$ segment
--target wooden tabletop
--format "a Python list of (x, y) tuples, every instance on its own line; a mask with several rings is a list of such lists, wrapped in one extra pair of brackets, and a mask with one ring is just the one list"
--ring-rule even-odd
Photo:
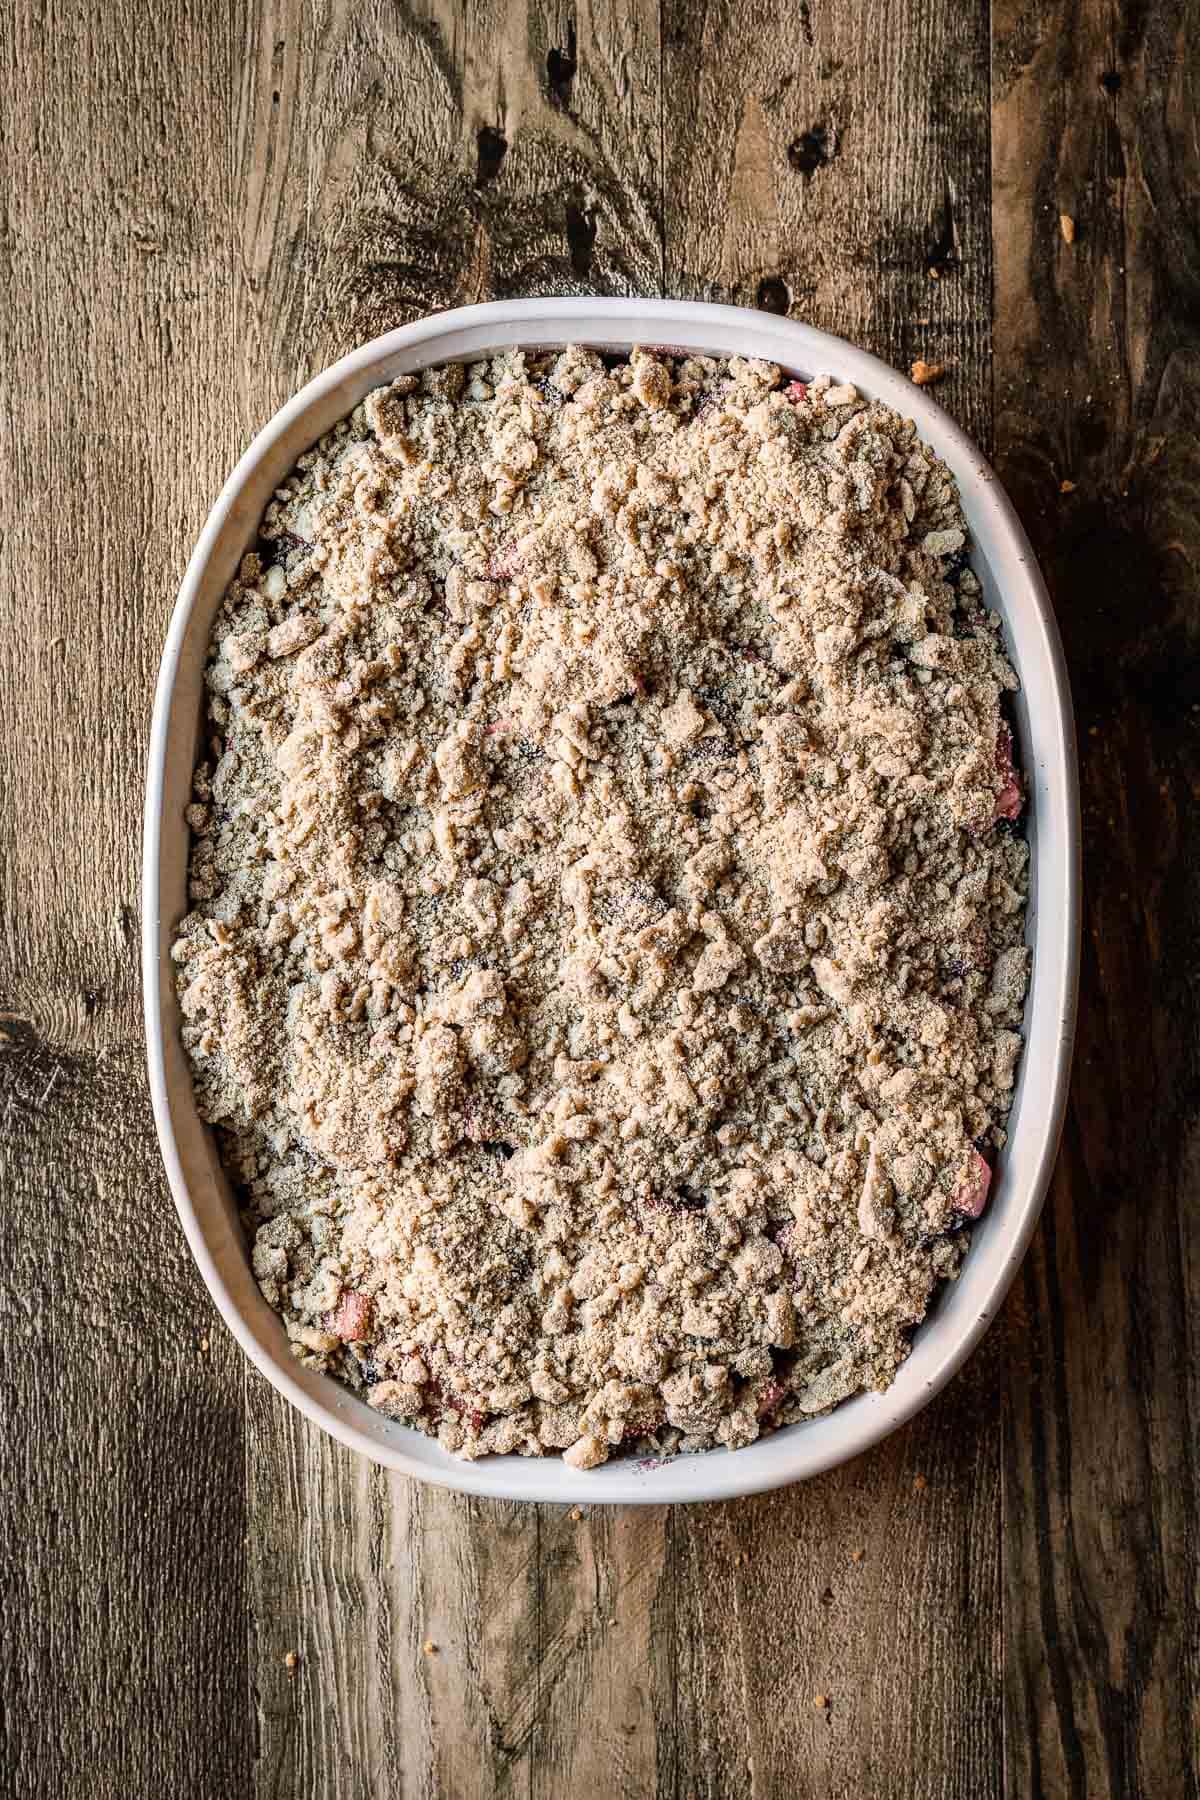
[[(1200, 1412), (1196, 1328), (1200, 1283), (1200, 150), (1199, 0), (796, 0), (165, 0), (128, 6), (12, 0), (0, 36), (0, 1146), (4, 1546), (4, 1792), (108, 1800), (350, 1800), (489, 1796), (955, 1800), (1200, 1795)], [(854, 1464), (801, 1487), (733, 1505), (587, 1512), (466, 1500), (385, 1474), (306, 1426), (244, 1362), (194, 1271), (161, 1175), (143, 1073), (136, 930), (142, 773), (155, 668), (186, 557), (222, 479), (251, 435), (306, 378), (361, 340), (433, 308), (527, 292), (686, 295), (790, 311), (909, 367), (917, 357), (947, 365), (938, 396), (993, 454), (1041, 554), (1069, 652), (1081, 736), (1088, 892), (1076, 1075), (1061, 1163), (1042, 1227), (1004, 1314), (956, 1382), (913, 1423)]]

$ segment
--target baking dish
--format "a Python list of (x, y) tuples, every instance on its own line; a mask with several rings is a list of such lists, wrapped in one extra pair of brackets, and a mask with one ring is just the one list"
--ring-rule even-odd
[[(168, 1179), (192, 1253), (222, 1315), (254, 1364), (291, 1403), (351, 1448), (415, 1477), (494, 1497), (563, 1502), (657, 1503), (728, 1498), (806, 1478), (858, 1454), (920, 1410), (959, 1368), (995, 1315), (1032, 1234), (1052, 1169), (1065, 1107), (1076, 999), (1079, 920), (1079, 809), (1071, 705), (1059, 638), (1033, 553), (1004, 493), (978, 450), (928, 395), (882, 362), (834, 337), (777, 316), (715, 305), (653, 300), (529, 299), (469, 307), (417, 321), (363, 346), (309, 383), (259, 434), (224, 485), (189, 563), (170, 625), (156, 691), (147, 774), (143, 883), (144, 996), (151, 1097)], [(254, 1283), (235, 1204), (210, 1132), (198, 1117), (180, 1036), (169, 951), (176, 923), (186, 910), (187, 804), (200, 735), (204, 664), (211, 620), (241, 554), (253, 543), (265, 504), (298, 457), (374, 387), (436, 361), (474, 359), (505, 345), (554, 346), (570, 342), (621, 350), (635, 343), (768, 358), (801, 378), (828, 372), (907, 414), (955, 473), (972, 535), (972, 565), (1004, 623), (1007, 645), (1022, 682), (1015, 709), (1020, 759), (1028, 783), (1031, 887), (1027, 934), (1034, 951), (1024, 1054), (993, 1200), (974, 1237), (960, 1277), (938, 1297), (891, 1389), (852, 1399), (825, 1416), (786, 1427), (737, 1452), (713, 1451), (660, 1463), (616, 1459), (591, 1472), (576, 1471), (557, 1458), (456, 1460), (425, 1435), (384, 1418), (331, 1377), (304, 1369), (292, 1358), (283, 1328)]]

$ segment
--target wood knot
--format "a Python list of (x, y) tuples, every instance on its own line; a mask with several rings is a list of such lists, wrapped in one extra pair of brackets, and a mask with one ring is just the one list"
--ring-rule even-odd
[(760, 309), (773, 313), (783, 315), (789, 312), (791, 301), (791, 295), (787, 283), (779, 276), (769, 276), (760, 281), (755, 302)]
[(577, 70), (577, 45), (575, 28), (572, 23), (567, 30), (567, 42), (565, 50), (554, 46), (549, 51), (546, 64), (549, 92), (552, 101), (563, 108), (569, 107), (573, 83)]
[(821, 168), (828, 165), (838, 154), (839, 144), (836, 129), (819, 122), (803, 133), (790, 144), (787, 153), (789, 165), (809, 179)]

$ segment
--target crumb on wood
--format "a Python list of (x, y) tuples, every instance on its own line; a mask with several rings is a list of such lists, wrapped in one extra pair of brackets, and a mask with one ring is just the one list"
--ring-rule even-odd
[(917, 359), (911, 365), (911, 378), (916, 385), (923, 386), (932, 384), (940, 380), (946, 374), (946, 365), (938, 362), (931, 363), (923, 359)]
[(816, 1693), (813, 1698), (813, 1705), (818, 1710), (825, 1710), (829, 1704), (828, 1696), (823, 1693)]
[(206, 1336), (202, 1336), (199, 1342), (199, 1349), (201, 1353), (205, 1354), (209, 1351), (210, 1345), (210, 1339)]
[(426, 1656), (433, 1656), (437, 1654), (439, 1647), (432, 1639), (425, 1639), (423, 1646), (423, 1651)]
[(926, 1477), (922, 1474), (918, 1474), (914, 1477), (913, 1484), (913, 1491), (919, 1493), (925, 1491), (928, 1485)]
[(573, 1506), (570, 1511), (569, 1516), (573, 1521), (578, 1522), (584, 1518), (582, 1509), (578, 1506)]
[(864, 1550), (860, 1548), (851, 1551), (851, 1561), (854, 1563), (860, 1563), (864, 1560), (865, 1554)]
[(1066, 495), (1075, 491), (1077, 483), (1065, 477), (1060, 483), (1059, 490), (1061, 494)]
[(1075, 220), (1070, 214), (1062, 213), (1059, 220), (1061, 233), (1066, 244), (1071, 245), (1075, 242), (1076, 232)]
[(285, 1667), (290, 1675), (294, 1675), (299, 1663), (299, 1658), (298, 1653), (294, 1650), (288, 1650), (284, 1655), (282, 1659)]

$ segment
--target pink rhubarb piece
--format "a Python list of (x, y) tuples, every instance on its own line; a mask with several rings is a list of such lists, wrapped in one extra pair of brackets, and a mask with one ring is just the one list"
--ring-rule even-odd
[(992, 1177), (992, 1169), (978, 1150), (973, 1150), (970, 1172), (964, 1184), (959, 1190), (953, 1202), (954, 1211), (971, 1219), (978, 1219), (983, 1213), (987, 1203)]
[(767, 1417), (774, 1412), (783, 1397), (784, 1389), (779, 1383), (771, 1381), (764, 1388), (757, 1401), (756, 1410), (757, 1416), (761, 1419)]
[(995, 801), (995, 819), (1015, 820), (1020, 814), (1023, 804), (1023, 791), (1013, 763), (1013, 740), (1009, 727), (1002, 722), (998, 731), (995, 754), (996, 767), (1003, 780), (1003, 786)]
[(793, 380), (786, 385), (784, 392), (787, 399), (794, 404), (798, 404), (804, 401), (807, 395), (807, 384), (798, 380)]
[(343, 1293), (335, 1312), (331, 1315), (329, 1328), (333, 1334), (347, 1342), (359, 1341), (368, 1335), (372, 1302), (365, 1296), (349, 1290)]

